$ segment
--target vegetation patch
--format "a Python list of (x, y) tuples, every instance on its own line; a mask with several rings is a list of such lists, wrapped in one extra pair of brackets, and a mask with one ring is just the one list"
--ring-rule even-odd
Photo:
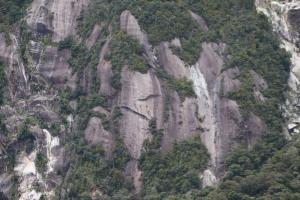
[(143, 199), (172, 199), (172, 196), (182, 197), (190, 193), (195, 189), (199, 189), (201, 186), (200, 174), (207, 166), (209, 156), (205, 147), (201, 142), (200, 135), (183, 142), (174, 144), (174, 148), (163, 157), (162, 159), (160, 149), (161, 139), (163, 135), (162, 130), (157, 129), (155, 118), (149, 122), (149, 130), (152, 135), (152, 140), (145, 140), (143, 151), (140, 160), (139, 168), (144, 172), (142, 178), (144, 185), (142, 193)]
[(0, 0), (0, 20), (1, 18), (0, 25), (0, 33), (3, 32), (6, 34), (7, 41), (9, 41), (9, 37), (8, 34), (12, 27), (12, 25), (19, 21), (24, 15), (26, 10), (26, 7), (33, 1), (31, 0), (19, 0), (15, 1), (9, 0)]
[(5, 101), (5, 91), (7, 83), (7, 81), (5, 71), (5, 66), (0, 60), (0, 105), (3, 105)]
[(144, 30), (148, 33), (150, 42), (155, 45), (162, 41), (170, 41), (176, 37), (180, 37), (179, 38), (187, 36), (188, 32), (192, 30), (193, 24), (193, 20), (191, 20), (191, 17), (187, 11), (181, 6), (177, 3), (173, 1), (166, 1), (152, 0), (150, 1), (140, 1), (132, 6), (132, 11), (137, 18), (143, 30)]
[(184, 101), (186, 97), (196, 97), (196, 95), (193, 86), (193, 82), (185, 77), (177, 79), (170, 75), (165, 71), (161, 69), (157, 69), (156, 72), (157, 76), (161, 79), (165, 81), (166, 81), (168, 88), (172, 89), (176, 91), (180, 97), (182, 101)]
[(47, 167), (47, 164), (48, 160), (46, 156), (40, 152), (38, 152), (36, 156), (35, 162), (35, 166), (36, 166), (38, 172), (42, 174), (44, 174), (45, 171)]
[[(73, 143), (68, 143), (67, 149), (68, 149), (72, 152), (71, 163), (73, 163), (70, 172), (71, 176), (65, 185), (69, 190), (65, 199), (90, 199), (91, 193), (99, 191), (104, 199), (133, 199), (133, 195), (132, 193), (133, 187), (132, 180), (125, 178), (123, 173), (127, 164), (130, 159), (130, 156), (119, 134), (119, 121), (122, 116), (121, 110), (118, 108), (114, 108), (111, 124), (109, 131), (113, 133), (116, 139), (116, 143), (112, 155), (109, 159), (105, 157), (104, 150), (101, 145), (93, 145), (87, 144), (83, 137), (83, 127), (79, 126), (79, 131), (69, 139)], [(96, 101), (91, 101), (92, 103)]]
[(119, 31), (114, 36), (110, 46), (111, 46), (111, 51), (109, 55), (108, 54), (107, 59), (111, 61), (114, 74), (114, 78), (113, 78), (111, 83), (114, 88), (119, 89), (121, 88), (120, 77), (121, 79), (121, 71), (124, 65), (128, 65), (131, 70), (138, 71), (141, 73), (147, 73), (149, 67), (148, 66), (144, 60), (143, 55), (142, 57), (143, 51), (143, 49), (139, 42), (126, 34), (125, 32)]

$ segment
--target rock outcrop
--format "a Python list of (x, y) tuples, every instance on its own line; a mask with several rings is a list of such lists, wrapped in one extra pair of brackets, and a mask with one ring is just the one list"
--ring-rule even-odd
[(35, 30), (40, 33), (44, 34), (50, 32), (53, 34), (53, 41), (57, 42), (63, 39), (71, 34), (75, 33), (76, 24), (76, 20), (84, 6), (88, 4), (89, 0), (75, 0), (77, 1), (69, 0), (34, 0), (31, 5), (27, 19), (27, 23)]
[(282, 42), (282, 47), (286, 49), (291, 55), (291, 61), (292, 65), (289, 80), (288, 82), (289, 86), (288, 97), (284, 106), (285, 110), (285, 116), (287, 120), (287, 128), (291, 134), (298, 133), (299, 129), (298, 121), (300, 114), (299, 106), (299, 102), (298, 98), (300, 93), (299, 91), (300, 77), (300, 62), (299, 35), (298, 24), (299, 20), (298, 18), (300, 11), (300, 2), (296, 0), (286, 1), (260, 0), (256, 0), (257, 11), (262, 13), (266, 15), (269, 19), (273, 26), (274, 31), (279, 35)]
[[(197, 62), (192, 65), (187, 64), (173, 51), (172, 47), (180, 48), (184, 41), (180, 38), (162, 42), (155, 47), (150, 44), (147, 33), (142, 29), (136, 17), (127, 9), (120, 14), (120, 29), (138, 41), (143, 48), (143, 60), (147, 63), (148, 71), (144, 73), (133, 71), (125, 62), (120, 73), (122, 87), (118, 89), (112, 87), (111, 80), (116, 70), (108, 58), (116, 24), (105, 24), (99, 23), (93, 26), (89, 37), (85, 40), (76, 34), (76, 19), (84, 7), (88, 5), (89, 0), (34, 0), (28, 10), (26, 21), (32, 36), (26, 45), (25, 55), (21, 55), (19, 32), (10, 33), (11, 44), (7, 44), (4, 34), (0, 34), (0, 58), (6, 65), (6, 76), (8, 77), (7, 98), (10, 103), (0, 107), (0, 112), (9, 137), (0, 135), (0, 192), (10, 197), (11, 193), (13, 174), (18, 178), (17, 190), (21, 200), (46, 198), (53, 199), (54, 194), (68, 178), (72, 170), (71, 160), (68, 156), (72, 150), (65, 148), (64, 144), (72, 137), (80, 138), (82, 143), (91, 147), (102, 145), (106, 155), (104, 160), (110, 162), (115, 147), (120, 137), (130, 155), (130, 159), (123, 172), (134, 184), (136, 192), (140, 191), (142, 186), (141, 177), (143, 173), (138, 166), (145, 140), (152, 138), (149, 128), (149, 120), (156, 119), (157, 128), (163, 130), (160, 152), (162, 159), (176, 144), (199, 134), (210, 155), (209, 166), (199, 176), (202, 180), (203, 186), (214, 186), (224, 174), (224, 158), (240, 144), (242, 136), (250, 148), (266, 129), (264, 122), (252, 112), (246, 117), (242, 116), (239, 103), (228, 97), (230, 93), (239, 91), (242, 83), (236, 78), (241, 74), (238, 67), (228, 69), (224, 67), (227, 46), (222, 43), (203, 42)], [(296, 110), (295, 103), (299, 79), (299, 56), (296, 36), (299, 34), (296, 29), (299, 23), (296, 2), (288, 3), (257, 1), (258, 8), (269, 16), (280, 20), (273, 23), (281, 35), (285, 47), (293, 53), (293, 62), (294, 66), (290, 80), (292, 100), (286, 104), (288, 109)], [(96, 54), (98, 62), (95, 66), (84, 66), (83, 70), (76, 75), (68, 62), (72, 52), (67, 49), (59, 50), (56, 44), (71, 35), (89, 50), (100, 44)], [(185, 78), (193, 83), (194, 96), (181, 97), (175, 89), (169, 86), (167, 80), (159, 77), (157, 72), (164, 72), (173, 80)], [(266, 82), (256, 71), (250, 71), (254, 95), (258, 101), (264, 102), (263, 91), (269, 87)], [(5, 159), (7, 149), (11, 150), (16, 148), (16, 166), (9, 170), (9, 165)], [(210, 30), (202, 17), (190, 11), (191, 20), (196, 22), (205, 33)], [(113, 131), (115, 124), (112, 114), (116, 107), (120, 108), (122, 114), (117, 133)], [(37, 158), (42, 155), (44, 159), (45, 168), (42, 173), (36, 163)], [(46, 45), (38, 38), (51, 35), (50, 41)], [(58, 91), (73, 92), (68, 100)], [(297, 129), (300, 124), (299, 120), (289, 126), (292, 130)], [(97, 188), (93, 188), (93, 196), (101, 192)], [(96, 90), (92, 91), (91, 86), (94, 82)], [(81, 133), (78, 126), (84, 126)], [(108, 27), (104, 34), (103, 27)], [(279, 18), (283, 12), (285, 17)], [(77, 108), (84, 107), (84, 111)], [(63, 170), (65, 176), (60, 175)], [(22, 130), (26, 130), (24, 136)], [(96, 76), (97, 80), (92, 80)], [(294, 116), (298, 116), (296, 111)]]
[[(156, 76), (149, 71), (148, 73), (144, 74), (137, 72), (132, 72), (125, 66), (122, 73), (122, 89), (120, 97), (120, 102), (119, 104), (122, 109), (123, 117), (120, 128), (120, 132), (123, 136), (124, 142), (130, 153), (133, 159), (132, 163), (128, 166), (128, 170), (132, 173), (133, 177), (139, 177), (141, 174), (137, 168), (137, 161), (140, 156), (142, 147), (145, 139), (149, 138), (151, 136), (148, 131), (149, 125), (149, 120), (156, 118), (160, 127), (162, 122), (163, 98), (160, 83)], [(138, 178), (135, 178), (135, 185), (138, 191), (141, 185), (138, 181)]]
[[(175, 78), (187, 78), (193, 81), (194, 89), (197, 97), (187, 97), (183, 102), (176, 92), (170, 93), (168, 99), (164, 98), (164, 104), (170, 108), (167, 109), (168, 119), (163, 124), (164, 132), (164, 136), (162, 140), (162, 151), (166, 152), (170, 150), (174, 142), (180, 142), (198, 134), (200, 134), (204, 143), (210, 154), (211, 158), (210, 169), (204, 173), (204, 180), (206, 180), (206, 185), (210, 185), (216, 182), (224, 174), (224, 158), (241, 142), (237, 139), (241, 136), (242, 117), (239, 110), (239, 105), (235, 101), (225, 98), (226, 94), (238, 91), (241, 84), (236, 78), (239, 74), (239, 70), (236, 68), (224, 70), (223, 66), (224, 62), (224, 51), (227, 46), (223, 44), (207, 43), (202, 44), (202, 53), (199, 52), (199, 60), (194, 65), (190, 66), (173, 53), (170, 47), (176, 45), (180, 47), (180, 41), (178, 38), (170, 43), (165, 41), (153, 49), (157, 53), (156, 67), (162, 67), (167, 73)], [(146, 128), (146, 123), (150, 116), (141, 110), (126, 105), (125, 110), (140, 120), (130, 128), (131, 134), (135, 132), (139, 135), (132, 135), (129, 140), (131, 143), (128, 147), (132, 155), (139, 157), (139, 151), (143, 140), (149, 137), (146, 130), (142, 131), (142, 123)], [(129, 11), (124, 11), (121, 16), (121, 27), (129, 35), (137, 39), (146, 51), (149, 46), (146, 33), (142, 31), (137, 21)], [(257, 119), (252, 118), (248, 120), (249, 135), (252, 132), (252, 124), (255, 130), (260, 130), (257, 136), (253, 136), (251, 143), (260, 136), (264, 127), (256, 115)], [(125, 90), (127, 95), (131, 96), (130, 102), (134, 102), (133, 97), (136, 93), (128, 93), (128, 83), (136, 79), (131, 76), (129, 78), (127, 70), (125, 74), (123, 70), (122, 78), (127, 81), (123, 83), (122, 94)], [(191, 12), (192, 18), (197, 21), (204, 31), (208, 29), (203, 19), (199, 16)], [(142, 79), (136, 82), (135, 91), (143, 90), (147, 91), (148, 86), (144, 85)], [(258, 85), (260, 91), (265, 89), (262, 82)], [(150, 104), (147, 102), (146, 106), (151, 108)], [(148, 85), (154, 81), (147, 81)], [(133, 127), (140, 127), (135, 131)], [(260, 78), (258, 74), (255, 78)], [(151, 94), (158, 96), (161, 94)], [(141, 141), (138, 146), (137, 141)], [(126, 121), (124, 124), (130, 123)]]
[(102, 145), (106, 153), (106, 154), (108, 158), (111, 154), (114, 146), (114, 141), (113, 137), (111, 133), (104, 129), (101, 119), (96, 117), (92, 117), (89, 121), (86, 129), (85, 130), (85, 140), (88, 142), (93, 145), (98, 145), (96, 144)]

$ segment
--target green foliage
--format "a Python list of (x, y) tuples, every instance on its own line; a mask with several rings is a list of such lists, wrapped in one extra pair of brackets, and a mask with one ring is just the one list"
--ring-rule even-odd
[(20, 142), (27, 140), (34, 140), (34, 136), (29, 132), (29, 128), (27, 123), (25, 122), (22, 127), (21, 127), (17, 136), (17, 140)]
[(75, 151), (72, 158), (71, 162), (73, 163), (70, 173), (71, 174), (70, 178), (67, 182), (67, 187), (69, 190), (66, 199), (84, 199), (82, 198), (91, 199), (90, 194), (96, 189), (100, 190), (104, 194), (116, 199), (122, 194), (129, 199), (133, 199), (133, 196), (130, 191), (132, 190), (132, 184), (130, 180), (125, 179), (123, 173), (125, 166), (130, 159), (128, 151), (125, 148), (122, 141), (118, 141), (113, 151), (113, 159), (109, 159), (105, 157), (103, 148), (99, 145), (90, 145), (81, 139), (75, 137), (73, 140), (74, 144), (73, 144), (68, 148)]
[(198, 175), (206, 168), (209, 158), (206, 148), (203, 145), (199, 136), (193, 138), (183, 142), (175, 144), (172, 150), (162, 158), (160, 150), (160, 144), (163, 133), (162, 130), (157, 130), (156, 123), (154, 119), (149, 122), (149, 130), (152, 134), (152, 140), (145, 140), (143, 151), (140, 160), (139, 168), (144, 172), (142, 178), (144, 185), (143, 191), (142, 193), (143, 199), (163, 199), (167, 198), (172, 199), (170, 195), (174, 195), (174, 197), (181, 197), (181, 195), (185, 195), (195, 189), (199, 189), (201, 185), (201, 181)]
[(58, 46), (58, 50), (69, 49), (71, 49), (74, 45), (75, 47), (76, 43), (73, 38), (74, 37), (68, 36), (70, 37), (67, 37), (63, 40), (59, 42)]
[(121, 88), (120, 78), (121, 78), (120, 74), (122, 69), (124, 65), (128, 65), (131, 70), (133, 70), (138, 71), (142, 73), (146, 73), (148, 70), (148, 66), (142, 57), (143, 49), (139, 43), (138, 42), (138, 41), (127, 35), (123, 32), (120, 31), (115, 34), (111, 43), (111, 51), (107, 58), (111, 61), (114, 75), (111, 81), (111, 84), (114, 88), (119, 89)]
[(14, 158), (15, 153), (21, 149), (26, 150), (24, 151), (28, 154), (32, 152), (34, 148), (34, 144), (35, 138), (29, 130), (29, 126), (31, 123), (30, 118), (27, 118), (23, 124), (20, 128), (17, 135), (17, 141), (20, 145), (17, 149), (13, 149), (12, 151), (13, 157), (11, 158), (15, 159)]
[(50, 131), (52, 136), (55, 136), (53, 137), (59, 136), (60, 130), (61, 130), (61, 126), (60, 123), (55, 123), (51, 124), (49, 131)]
[[(97, 71), (97, 68), (99, 60), (99, 54), (104, 41), (100, 40), (95, 43), (91, 50), (88, 50), (83, 43), (77, 43), (74, 39), (73, 37), (68, 37), (63, 40), (59, 42), (58, 47), (59, 50), (68, 49), (71, 51), (71, 57), (68, 61), (68, 62), (73, 69), (73, 73), (77, 73), (77, 87), (75, 93), (77, 93), (72, 95), (75, 97), (79, 97), (77, 96), (83, 95), (83, 91), (79, 83), (82, 79), (84, 75), (84, 73), (90, 72), (91, 76), (91, 83), (89, 86), (91, 90), (92, 93), (94, 94), (98, 93), (100, 86), (100, 82)], [(90, 71), (85, 71), (85, 70), (89, 70)]]
[(155, 45), (162, 41), (169, 41), (177, 37), (183, 37), (190, 31), (193, 24), (190, 16), (188, 12), (184, 8), (180, 6), (176, 3), (172, 1), (164, 1), (152, 0), (150, 1), (139, 1), (134, 7), (133, 5), (131, 10), (138, 20), (141, 25), (142, 29), (148, 33), (150, 42)]
[[(300, 142), (299, 138), (293, 138), (295, 139), (279, 151), (276, 152), (263, 167), (261, 170), (255, 170), (257, 164), (254, 156), (249, 153), (244, 153), (244, 157), (237, 158), (241, 164), (237, 164), (233, 167), (231, 164), (231, 176), (233, 172), (233, 168), (246, 173), (240, 174), (241, 173), (236, 173), (232, 176), (227, 177), (217, 190), (210, 193), (205, 199), (214, 199), (218, 200), (221, 199), (228, 200), (243, 199), (247, 200), (254, 199), (262, 200), (275, 199), (281, 199), (283, 200), (288, 199), (295, 200), (300, 198), (300, 184), (299, 179), (300, 167), (300, 161), (299, 157), (300, 153)], [(233, 159), (227, 161), (227, 163), (231, 163)], [(248, 166), (245, 165), (246, 162)]]
[(29, 41), (31, 38), (31, 33), (27, 26), (27, 25), (23, 20), (20, 26), (20, 50), (21, 56), (25, 64), (28, 64), (28, 59), (27, 54), (28, 56), (27, 48), (27, 44), (28, 46)]
[(190, 31), (190, 33), (187, 37), (181, 38), (181, 43), (182, 47), (181, 48), (177, 47), (170, 47), (172, 48), (174, 53), (178, 55), (184, 62), (190, 65), (192, 65), (196, 63), (198, 61), (202, 47), (202, 42), (206, 40), (206, 34), (201, 31), (199, 27), (197, 28), (194, 29), (196, 30)]
[(170, 78), (169, 83), (173, 89), (174, 88), (177, 92), (178, 94), (183, 100), (186, 97), (195, 97), (196, 95), (193, 88), (193, 82), (185, 77), (184, 78), (176, 79), (171, 79)]
[(130, 161), (130, 155), (128, 151), (124, 145), (122, 138), (118, 137), (116, 143), (115, 149), (114, 149), (112, 157), (112, 161), (111, 161), (113, 166), (119, 169), (125, 169), (126, 164)]
[(30, 0), (0, 0), (0, 20), (1, 18), (0, 25), (0, 32), (8, 32), (13, 24), (17, 22), (25, 13), (25, 12), (27, 5), (32, 1)]
[(74, 74), (76, 72), (80, 74), (81, 75), (83, 71), (84, 67), (88, 65), (90, 59), (90, 55), (88, 52), (88, 51), (84, 45), (80, 43), (76, 43), (74, 39), (71, 37), (67, 37), (67, 38), (59, 42), (58, 47), (58, 49), (62, 50), (63, 49), (70, 49), (71, 51), (71, 57), (68, 61), (68, 62), (73, 69)]
[(4, 102), (4, 97), (6, 85), (7, 84), (5, 72), (5, 66), (0, 60), (0, 104), (1, 106)]
[(177, 79), (170, 75), (165, 71), (160, 69), (156, 70), (156, 73), (159, 78), (166, 81), (168, 87), (176, 91), (182, 100), (184, 101), (185, 97), (195, 97), (196, 95), (193, 86), (193, 82), (185, 77), (178, 79)]
[(38, 172), (42, 174), (44, 174), (44, 173), (46, 169), (48, 160), (46, 156), (40, 152), (38, 152), (36, 156), (35, 162), (35, 166), (36, 166)]
[[(77, 20), (78, 22), (77, 28), (79, 35), (85, 39), (88, 38), (92, 31), (95, 24), (101, 25), (105, 24), (103, 22), (108, 19), (109, 12), (110, 8), (109, 4), (107, 4), (103, 3), (103, 0), (93, 0), (95, 1), (91, 1), (86, 10), (82, 12), (80, 16)], [(103, 28), (107, 30), (107, 26)]]
[(107, 100), (105, 97), (94, 94), (93, 95), (87, 96), (83, 96), (79, 98), (78, 107), (76, 112), (80, 117), (78, 123), (78, 129), (84, 131), (87, 125), (88, 121), (92, 115), (92, 112), (90, 112), (91, 109), (97, 106), (101, 106), (105, 107), (106, 101)]
[[(276, 35), (272, 32), (272, 28), (265, 16), (257, 14), (255, 8), (253, 0), (242, 1), (240, 0), (218, 1), (200, 0), (190, 0), (186, 2), (192, 10), (204, 17), (215, 36), (214, 40), (227, 43), (227, 52), (230, 56), (226, 63), (226, 67), (238, 67), (241, 72), (239, 79), (242, 83), (241, 88), (238, 92), (230, 95), (231, 98), (237, 100), (245, 114), (252, 112), (263, 118), (268, 126), (270, 134), (279, 134), (281, 131), (281, 123), (282, 119), (279, 105), (285, 100), (282, 94), (287, 88), (287, 81), (289, 74), (289, 69), (290, 65), (289, 56), (284, 50), (280, 48), (280, 43)], [(253, 81), (249, 73), (250, 70), (253, 70), (260, 74), (268, 83), (268, 89), (262, 93), (266, 98), (266, 103), (258, 102), (253, 95)]]
[[(238, 101), (244, 117), (252, 112), (261, 117), (267, 124), (268, 130), (260, 142), (250, 151), (243, 146), (237, 149), (226, 161), (227, 174), (224, 180), (217, 189), (200, 189), (201, 185), (199, 174), (207, 167), (208, 155), (199, 137), (174, 145), (173, 149), (162, 158), (161, 149), (162, 130), (157, 130), (155, 120), (151, 120), (149, 124), (149, 130), (152, 134), (151, 140), (145, 141), (144, 147), (139, 166), (143, 173), (144, 188), (141, 195), (141, 199), (183, 199), (240, 200), (257, 199), (261, 200), (272, 199), (299, 199), (298, 160), (293, 158), (299, 157), (298, 145), (296, 142), (285, 146), (286, 142), (281, 134), (282, 118), (279, 106), (285, 100), (282, 94), (285, 90), (289, 72), (289, 57), (285, 51), (280, 48), (280, 44), (266, 18), (256, 13), (253, 0), (187, 0), (183, 1), (135, 0), (94, 0), (79, 19), (79, 35), (84, 39), (89, 36), (95, 24), (100, 24), (104, 26), (104, 32), (108, 32), (110, 24), (112, 29), (111, 51), (107, 58), (111, 61), (113, 69), (112, 86), (117, 89), (121, 89), (121, 70), (125, 64), (131, 69), (145, 74), (149, 68), (143, 57), (143, 49), (136, 40), (128, 36), (119, 30), (119, 17), (121, 12), (127, 9), (131, 11), (138, 20), (143, 30), (148, 33), (151, 44), (156, 45), (163, 41), (170, 41), (176, 37), (180, 39), (182, 44), (182, 49), (174, 49), (175, 53), (189, 65), (194, 64), (199, 57), (203, 41), (224, 42), (227, 47), (225, 54), (227, 68), (238, 67), (241, 73), (238, 78), (242, 83), (240, 91), (231, 94), (227, 97)], [(73, 143), (70, 149), (74, 150), (70, 176), (72, 180), (68, 181), (70, 190), (68, 199), (90, 199), (89, 194), (97, 188), (113, 199), (131, 199), (132, 184), (127, 182), (123, 175), (124, 167), (131, 158), (120, 136), (118, 123), (122, 116), (120, 108), (114, 108), (110, 126), (106, 126), (114, 133), (117, 142), (111, 160), (107, 160), (101, 147), (88, 145), (82, 139), (82, 132), (91, 116), (90, 110), (93, 106), (106, 104), (101, 95), (93, 95), (85, 98), (78, 91), (80, 97), (79, 108), (76, 112), (79, 116), (79, 133), (74, 133)], [(69, 61), (75, 72), (81, 72), (86, 67), (93, 67), (94, 73), (97, 60), (98, 50), (88, 51), (83, 44), (79, 44), (68, 38), (59, 44), (59, 49), (69, 48), (73, 57)], [(166, 81), (168, 88), (175, 89), (182, 99), (195, 95), (192, 82), (184, 78), (178, 79), (158, 70), (158, 75)], [(267, 82), (269, 88), (262, 93), (266, 98), (266, 102), (258, 102), (253, 95), (253, 81), (249, 70), (257, 71)], [(204, 18), (208, 24), (210, 31), (205, 33), (196, 25), (188, 14), (188, 10), (192, 10)], [(68, 97), (63, 97), (62, 105), (68, 105)], [(92, 93), (97, 94), (97, 86)], [(95, 85), (99, 85), (95, 79)]]
[[(87, 143), (84, 139), (83, 133), (89, 120), (93, 114), (90, 110), (97, 106), (105, 107), (106, 100), (104, 97), (97, 95), (91, 95), (89, 96), (80, 96), (76, 112), (79, 117), (78, 126), (77, 130), (68, 139), (67, 148), (71, 153), (71, 161), (72, 165), (68, 173), (70, 174), (68, 181), (67, 180), (64, 186), (69, 189), (64, 199), (91, 199), (91, 193), (98, 191), (104, 194), (102, 197), (107, 196), (104, 198), (118, 199), (120, 195), (124, 197), (124, 199), (133, 199), (132, 193), (133, 185), (131, 180), (126, 178), (123, 173), (128, 162), (131, 159), (129, 153), (124, 144), (119, 133), (119, 120), (121, 119), (122, 115), (120, 108), (115, 108), (112, 113), (111, 123), (107, 122), (106, 129), (114, 134), (115, 141), (116, 141), (112, 154), (108, 158), (105, 154), (103, 147), (100, 145), (92, 145)], [(104, 116), (99, 116), (103, 120)]]
[(60, 91), (59, 96), (60, 113), (63, 114), (68, 114), (72, 113), (72, 109), (69, 103), (70, 103), (71, 97), (71, 92), (67, 91), (69, 90), (63, 90), (65, 91)]
[(7, 135), (7, 131), (3, 116), (2, 115), (1, 113), (0, 115), (0, 135), (5, 136)]

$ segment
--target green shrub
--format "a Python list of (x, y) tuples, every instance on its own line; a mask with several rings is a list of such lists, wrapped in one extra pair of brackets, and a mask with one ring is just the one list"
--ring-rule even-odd
[(4, 0), (0, 0), (0, 20), (1, 18), (0, 25), (0, 32), (9, 32), (9, 29), (10, 31), (12, 25), (22, 18), (23, 15), (25, 14), (26, 8), (32, 0), (10, 0), (8, 1)]
[(177, 37), (183, 37), (189, 32), (186, 30), (191, 30), (192, 25), (192, 21), (190, 16), (183, 7), (180, 6), (176, 3), (172, 1), (163, 1), (154, 0), (150, 1), (141, 1), (133, 5), (131, 10), (138, 20), (143, 30), (144, 30), (148, 33), (149, 37), (151, 43), (155, 45), (162, 41), (169, 41)]
[(156, 122), (153, 118), (149, 123), (149, 130), (152, 134), (152, 139), (145, 141), (142, 153), (140, 160), (139, 167), (143, 172), (142, 181), (143, 179), (144, 187), (142, 193), (144, 199), (152, 199), (154, 194), (160, 195), (159, 199), (163, 199), (172, 194), (178, 197), (181, 194), (185, 194), (194, 189), (199, 189), (201, 185), (201, 181), (199, 178), (199, 173), (203, 171), (207, 166), (209, 156), (206, 149), (200, 140), (200, 135), (183, 142), (174, 144), (174, 146), (171, 151), (166, 154), (164, 158), (161, 157), (160, 146), (163, 134), (162, 130), (157, 130)]
[(5, 70), (5, 66), (0, 60), (0, 105), (4, 105), (3, 104), (5, 100), (4, 98), (5, 96), (5, 91), (7, 83), (6, 79)]
[(195, 97), (196, 95), (194, 91), (193, 84), (193, 82), (185, 77), (184, 78), (176, 79), (170, 79), (169, 83), (171, 84), (171, 88), (172, 86), (177, 92), (179, 96), (183, 99), (186, 97)]
[(59, 42), (58, 46), (58, 50), (69, 49), (71, 49), (74, 45), (75, 47), (76, 42), (74, 41), (73, 37), (69, 36), (70, 37), (67, 37), (63, 40)]
[(112, 86), (116, 88), (120, 88), (120, 78), (121, 69), (122, 69), (124, 65), (128, 65), (131, 70), (133, 70), (138, 71), (142, 73), (146, 73), (148, 70), (148, 66), (145, 62), (142, 56), (143, 50), (142, 46), (138, 43), (138, 41), (127, 35), (123, 32), (120, 31), (115, 34), (111, 43), (111, 50), (110, 54), (107, 58), (111, 61), (114, 74), (112, 82)]
[(17, 140), (20, 142), (24, 141), (28, 139), (29, 140), (33, 140), (35, 139), (33, 135), (29, 132), (29, 128), (27, 124), (25, 122), (24, 125), (21, 127), (17, 136)]
[(36, 156), (35, 162), (35, 166), (36, 166), (38, 172), (42, 174), (44, 174), (44, 173), (46, 169), (48, 160), (46, 156), (40, 152), (38, 152)]

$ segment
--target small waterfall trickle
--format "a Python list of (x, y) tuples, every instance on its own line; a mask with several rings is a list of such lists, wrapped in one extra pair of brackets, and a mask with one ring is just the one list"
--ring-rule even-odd
[(57, 159), (53, 152), (55, 148), (59, 146), (60, 144), (60, 142), (58, 137), (53, 137), (47, 129), (43, 129), (43, 131), (46, 137), (46, 141), (47, 157), (48, 161), (47, 166), (47, 173), (49, 173), (54, 171), (54, 167), (57, 160)]
[(203, 141), (206, 146), (211, 157), (211, 165), (209, 169), (205, 170), (202, 176), (203, 180), (203, 187), (216, 185), (217, 179), (214, 174), (214, 172), (217, 166), (217, 156), (215, 140), (216, 140), (215, 136), (216, 126), (216, 121), (214, 113), (213, 103), (209, 94), (208, 87), (205, 79), (200, 69), (199, 63), (197, 63), (190, 67), (190, 77), (193, 82), (195, 92), (197, 96), (198, 101), (198, 109), (199, 115), (203, 117), (203, 122), (202, 124), (206, 127), (202, 127), (206, 130), (202, 137)]
[(20, 47), (17, 39), (15, 35), (11, 34), (10, 35), (12, 41), (13, 49), (13, 50), (11, 54), (10, 61), (10, 67), (12, 67), (14, 60), (18, 62), (17, 63), (20, 73), (21, 73), (24, 80), (25, 86), (25, 88), (27, 88), (28, 80), (26, 74), (24, 65), (21, 59), (20, 60), (19, 49)]

